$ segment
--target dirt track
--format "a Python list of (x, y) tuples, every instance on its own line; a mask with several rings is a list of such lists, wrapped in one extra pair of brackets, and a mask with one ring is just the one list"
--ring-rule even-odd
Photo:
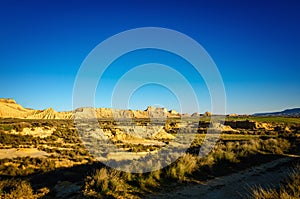
[(227, 198), (233, 199), (248, 198), (251, 192), (251, 188), (256, 186), (267, 187), (277, 187), (284, 179), (288, 177), (290, 172), (292, 168), (292, 164), (289, 164), (298, 157), (286, 157), (267, 163), (242, 171), (225, 176), (218, 177), (207, 181), (202, 184), (192, 184), (182, 187), (182, 189), (166, 193), (161, 193), (153, 195), (148, 198), (183, 198), (193, 199), (204, 198)]

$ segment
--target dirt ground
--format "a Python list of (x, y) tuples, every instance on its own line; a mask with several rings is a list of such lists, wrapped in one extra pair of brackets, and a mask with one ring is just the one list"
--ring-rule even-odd
[(9, 149), (0, 149), (0, 159), (9, 158), (24, 157), (29, 156), (33, 158), (38, 157), (45, 157), (49, 155), (49, 154), (43, 151), (41, 151), (35, 148), (13, 148)]
[(187, 198), (191, 199), (206, 198), (228, 198), (232, 199), (249, 198), (251, 192), (251, 188), (255, 187), (274, 188), (278, 187), (290, 174), (293, 166), (292, 162), (297, 161), (299, 162), (299, 157), (286, 157), (267, 163), (242, 171), (225, 176), (217, 177), (213, 179), (207, 181), (200, 184), (189, 184), (179, 189), (165, 193), (161, 193), (149, 196), (148, 198), (154, 199), (163, 198)]

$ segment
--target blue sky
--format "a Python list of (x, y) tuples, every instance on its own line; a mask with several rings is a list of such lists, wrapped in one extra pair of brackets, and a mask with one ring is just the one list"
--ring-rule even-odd
[[(227, 98), (227, 113), (250, 113), (266, 111), (275, 111), (295, 107), (300, 107), (300, 11), (300, 2), (295, 0), (285, 1), (272, 0), (258, 1), (224, 1), (160, 1), (156, 0), (148, 1), (129, 0), (125, 1), (65, 1), (51, 0), (35, 1), (29, 0), (25, 1), (3, 0), (0, 4), (0, 97), (14, 98), (19, 103), (26, 107), (41, 109), (52, 107), (57, 110), (71, 110), (73, 86), (78, 69), (88, 53), (102, 41), (117, 33), (134, 28), (153, 26), (173, 29), (189, 36), (201, 44), (210, 55), (218, 67), (224, 81)], [(199, 94), (200, 111), (210, 110), (210, 100), (203, 80), (195, 75), (187, 64), (178, 65), (179, 61), (167, 61), (174, 59), (162, 57), (170, 55), (163, 52), (146, 52), (118, 60), (119, 64), (106, 72), (103, 78), (104, 86), (109, 93), (125, 69), (120, 70), (117, 68), (149, 61), (163, 62), (180, 70), (192, 84)], [(148, 85), (137, 90), (129, 101), (129, 108), (136, 109), (145, 109), (146, 104), (156, 104), (171, 108), (178, 109), (179, 105), (173, 94), (165, 88), (154, 85)], [(96, 92), (96, 107), (110, 107), (109, 98), (106, 93)]]

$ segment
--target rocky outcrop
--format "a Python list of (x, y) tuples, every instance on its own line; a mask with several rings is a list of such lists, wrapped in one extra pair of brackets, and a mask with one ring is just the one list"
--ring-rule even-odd
[(26, 119), (72, 119), (73, 117), (73, 116), (72, 112), (56, 112), (53, 108), (49, 108), (44, 110), (38, 111), (34, 111), (34, 113), (26, 117)]
[(186, 117), (186, 115), (184, 115), (184, 116), (179, 113), (175, 110), (170, 110), (168, 113), (168, 117), (175, 117), (173, 118), (180, 117)]
[[(274, 125), (270, 123), (265, 123), (248, 120), (238, 121), (234, 121), (234, 120), (232, 121), (225, 121), (224, 125), (219, 124), (220, 123), (213, 124), (213, 128), (215, 128), (217, 124), (218, 125), (218, 129), (220, 129), (225, 132), (233, 132), (237, 129), (253, 130), (257, 130), (257, 129), (269, 131), (274, 131), (277, 126), (278, 128), (278, 125)], [(210, 122), (208, 121), (199, 121), (199, 123), (198, 127), (204, 129), (209, 127), (210, 126)]]
[(187, 113), (185, 113), (180, 116), (183, 118), (187, 118), (191, 117), (191, 115)]
[(180, 117), (180, 114), (175, 111), (174, 110), (169, 112), (166, 108), (158, 108), (149, 106), (146, 110), (142, 111), (143, 110), (124, 110), (120, 109), (102, 108), (94, 108), (96, 109), (90, 108), (81, 108), (77, 109), (74, 111), (76, 115), (77, 118), (86, 118), (84, 119), (97, 117), (98, 118), (106, 118), (121, 119), (125, 119), (146, 118), (168, 118), (172, 117), (172, 118), (176, 117)]
[(126, 110), (106, 108), (88, 108), (90, 107), (83, 108), (79, 108), (73, 111), (63, 112), (56, 112), (53, 108), (49, 108), (44, 110), (35, 110), (27, 108), (22, 107), (21, 105), (17, 104), (15, 100), (11, 99), (0, 99), (0, 118), (10, 118), (33, 119), (73, 119), (75, 114), (77, 118), (82, 119), (95, 118), (105, 118), (124, 119), (129, 118), (127, 119), (144, 118), (176, 118), (181, 116), (177, 111), (173, 110), (169, 111), (165, 108), (159, 108), (150, 106), (145, 110)]
[(175, 138), (175, 136), (172, 136), (174, 135), (168, 133), (163, 129), (154, 134), (152, 136), (153, 139), (162, 140), (171, 140)]
[(148, 116), (148, 117), (153, 118), (167, 118), (168, 114), (168, 110), (165, 108), (158, 108), (150, 106), (145, 110), (147, 112)]
[(203, 116), (208, 117), (212, 116), (212, 113), (207, 111), (207, 112), (204, 113)]
[(73, 116), (72, 112), (56, 112), (54, 109), (50, 108), (43, 110), (35, 110), (27, 108), (22, 107), (21, 105), (17, 104), (15, 100), (11, 99), (0, 99), (0, 118), (11, 118), (32, 119), (71, 119)]
[(16, 103), (16, 101), (12, 99), (0, 99), (0, 117), (3, 118), (25, 118), (29, 115), (33, 113), (34, 111), (30, 109), (27, 109)]
[(228, 132), (235, 133), (233, 132), (238, 132), (238, 130), (233, 129), (231, 126), (225, 125), (218, 123), (213, 123), (212, 128), (214, 129), (221, 130), (223, 132), (230, 133)]
[(254, 130), (259, 129), (263, 130), (272, 131), (275, 129), (276, 125), (274, 127), (274, 125), (270, 123), (266, 123), (258, 122), (250, 120), (244, 120), (242, 121), (227, 121), (226, 120), (225, 125), (227, 125), (234, 129), (241, 129)]
[(200, 114), (196, 112), (192, 114), (191, 117), (199, 117), (200, 115)]
[(244, 121), (225, 121), (225, 125), (227, 125), (231, 127), (231, 128), (238, 129), (245, 129), (252, 130), (256, 129), (257, 125), (255, 121), (245, 120), (246, 121), (242, 120)]
[(221, 130), (223, 132), (238, 132), (238, 131), (234, 129), (229, 125), (226, 124), (226, 125), (219, 123), (212, 123), (212, 126), (210, 122), (206, 121), (200, 121), (198, 125), (199, 129), (201, 130), (205, 130), (209, 127), (211, 126), (212, 130), (213, 129)]
[(5, 103), (16, 104), (16, 101), (14, 99), (10, 98), (0, 98), (0, 103)]

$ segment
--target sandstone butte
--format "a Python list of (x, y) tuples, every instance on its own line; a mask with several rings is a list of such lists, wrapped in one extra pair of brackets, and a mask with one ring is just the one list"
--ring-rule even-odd
[(158, 108), (149, 106), (146, 110), (123, 110), (107, 108), (79, 108), (73, 111), (69, 111), (57, 112), (53, 108), (49, 108), (42, 110), (36, 110), (28, 108), (25, 108), (19, 104), (13, 99), (5, 98), (0, 98), (0, 118), (8, 118), (31, 119), (74, 119), (74, 114), (78, 113), (83, 114), (87, 113), (88, 116), (91, 111), (95, 112), (97, 118), (150, 118), (148, 117), (155, 118), (167, 118), (165, 117), (172, 118), (181, 117), (181, 114), (174, 110), (169, 111), (165, 108)]

